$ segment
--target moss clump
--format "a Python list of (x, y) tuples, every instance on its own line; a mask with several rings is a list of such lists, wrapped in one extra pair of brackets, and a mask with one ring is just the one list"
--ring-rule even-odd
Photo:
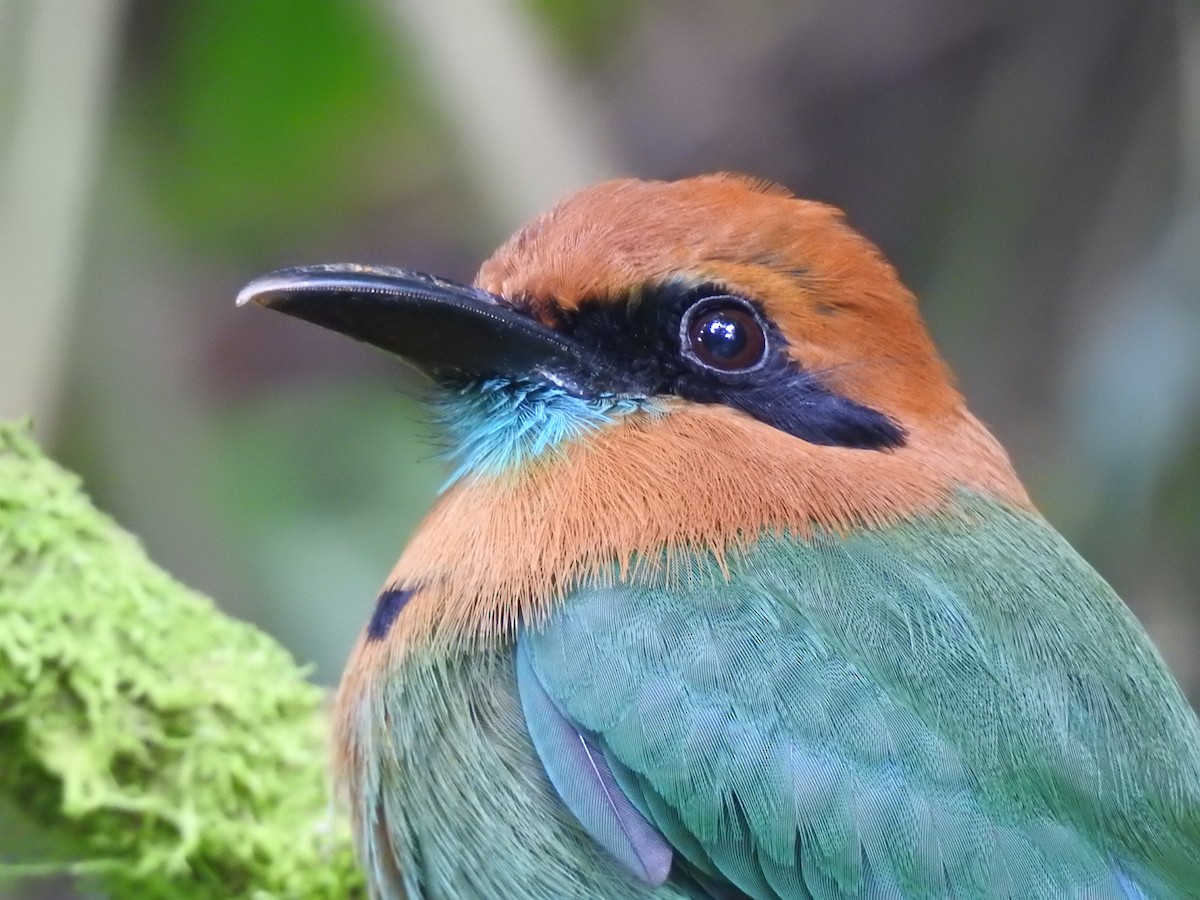
[[(40, 455), (25, 427), (0, 424), (0, 796), (18, 807), (50, 835), (63, 868), (89, 878), (116, 898), (343, 898), (365, 896), (343, 823), (332, 816), (326, 776), (326, 728), (322, 696), (286, 652), (264, 634), (219, 612), (210, 601), (177, 583), (149, 561), (137, 541), (91, 505), (74, 477)], [(0, 877), (7, 870), (0, 840)], [(8, 875), (26, 867), (8, 866)]]

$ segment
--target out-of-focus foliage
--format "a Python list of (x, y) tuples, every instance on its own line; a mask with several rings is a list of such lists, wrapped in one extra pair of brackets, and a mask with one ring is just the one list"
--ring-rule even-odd
[(638, 4), (633, 0), (579, 0), (575, 2), (560, 0), (524, 0), (528, 7), (545, 25), (548, 36), (554, 40), (568, 59), (592, 66), (598, 65), (629, 32)]
[(142, 45), (145, 55), (131, 71), (132, 125), (143, 137), (141, 145), (159, 208), (184, 235), (228, 252), (275, 246), (297, 230), (395, 200), (396, 188), (409, 180), (402, 170), (427, 168), (439, 145), (429, 100), (421, 91), (409, 54), (396, 52), (394, 35), (382, 26), (379, 11), (369, 4), (306, 0), (299, 6), (290, 0), (211, 0), (155, 9), (146, 4), (139, 9), (159, 31)]
[[(266, 609), (256, 619), (307, 658), (318, 657), (331, 641), (347, 648), (361, 628), (368, 602), (382, 585), (391, 560), (446, 475), (433, 438), (419, 423), (422, 410), (402, 393), (369, 382), (318, 386), (314, 389), (281, 392), (229, 410), (220, 423), (211, 479), (221, 507), (230, 511), (227, 528), (240, 536), (236, 558), (254, 583), (269, 596), (285, 600)], [(321, 641), (313, 641), (313, 622), (322, 623)], [(328, 680), (337, 676), (335, 665), (321, 671)], [(314, 409), (321, 415), (321, 428), (313, 429)]]

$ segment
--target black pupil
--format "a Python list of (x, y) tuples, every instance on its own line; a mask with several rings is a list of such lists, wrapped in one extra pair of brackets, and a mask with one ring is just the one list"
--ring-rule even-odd
[(697, 310), (688, 327), (687, 338), (693, 358), (702, 365), (726, 372), (734, 372), (754, 367), (763, 359), (766, 349), (766, 336), (762, 326), (752, 311), (730, 301)]
[(716, 312), (706, 317), (700, 322), (696, 335), (697, 342), (714, 358), (725, 361), (733, 360), (745, 350), (748, 340), (746, 330), (742, 323), (723, 312)]

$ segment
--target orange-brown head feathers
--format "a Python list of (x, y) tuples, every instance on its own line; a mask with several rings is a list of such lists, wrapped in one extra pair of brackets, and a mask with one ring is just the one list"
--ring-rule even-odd
[[(634, 414), (617, 416), (516, 471), (460, 481), (443, 495), (392, 574), (391, 583), (423, 585), (428, 601), (411, 605), (403, 631), (447, 627), (452, 634), (509, 632), (522, 617), (535, 617), (580, 578), (651, 564), (679, 551), (712, 553), (717, 559), (767, 529), (808, 533), (814, 526), (837, 530), (884, 523), (941, 506), (959, 486), (1028, 503), (1003, 451), (965, 408), (920, 319), (915, 300), (877, 249), (845, 224), (838, 209), (793, 197), (780, 188), (732, 175), (712, 175), (670, 183), (621, 180), (599, 184), (569, 197), (519, 231), (483, 264), (475, 284), (552, 328), (568, 327), (581, 310), (662, 302), (661, 286), (676, 285), (673, 297), (696, 285), (752, 300), (786, 339), (788, 357), (832, 391), (885, 416), (903, 431), (902, 444), (869, 450), (806, 441), (721, 402), (700, 403), (671, 396)], [(630, 335), (642, 353), (655, 344), (644, 335)], [(668, 333), (678, 320), (667, 315)]]
[(718, 173), (669, 183), (626, 179), (601, 183), (570, 196), (520, 230), (483, 264), (475, 283), (486, 290), (525, 305), (550, 323), (556, 310), (572, 310), (588, 299), (618, 303), (648, 287), (676, 280), (697, 284), (712, 283), (758, 300), (787, 337), (796, 360), (900, 419), (951, 414), (962, 404), (920, 318), (915, 300), (877, 248), (845, 224), (839, 209), (794, 197), (782, 187), (736, 175)]
[(1028, 502), (1000, 446), (966, 410), (922, 323), (914, 298), (875, 247), (845, 224), (839, 211), (737, 175), (711, 175), (675, 182), (611, 181), (580, 191), (528, 224), (483, 264), (473, 289), (410, 272), (349, 266), (317, 267), (275, 273), (249, 286), (243, 297), (315, 321), (407, 356), (442, 382), (462, 464), (388, 579), (406, 604), (391, 603), (361, 652), (386, 657), (416, 638), (487, 639), (535, 619), (583, 578), (639, 577), (664, 570), (679, 553), (706, 553), (719, 562), (766, 531), (806, 534), (875, 526), (943, 508), (960, 487), (1022, 504)]

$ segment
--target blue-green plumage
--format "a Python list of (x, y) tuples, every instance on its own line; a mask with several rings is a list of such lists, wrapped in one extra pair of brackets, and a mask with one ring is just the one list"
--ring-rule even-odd
[[(1093, 898), (1165, 900), (1195, 896), (1200, 882), (1200, 727), (1135, 621), (1109, 588), (1040, 517), (965, 493), (952, 509), (882, 529), (807, 538), (769, 534), (728, 560), (726, 573), (706, 558), (660, 578), (581, 588), (565, 598), (547, 622), (529, 623), (519, 639), (541, 697), (520, 699), (514, 646), (502, 640), (484, 654), (461, 647), (412, 650), (363, 714), (371, 765), (361, 810), (380, 819), (359, 824), (380, 884), (397, 870), (410, 899), (751, 897), (757, 900), (925, 900), (929, 898)], [(561, 716), (602, 752), (614, 780), (654, 829), (612, 851), (614, 821), (604, 796), (588, 797), (596, 781), (539, 732), (561, 728)], [(636, 856), (660, 836), (676, 851), (667, 884), (650, 888)], [(546, 769), (579, 780), (555, 791)]]
[(631, 795), (683, 856), (755, 898), (1139, 898), (1185, 898), (1200, 891), (1200, 728), (1140, 629), (1112, 591), (1041, 518), (978, 497), (964, 497), (955, 511), (882, 530), (804, 540), (771, 535), (730, 561), (728, 578), (711, 566), (695, 565), (668, 584), (601, 587), (576, 591), (547, 624), (524, 635), (538, 679), (566, 716), (600, 744), (633, 787)]
[(517, 682), (525, 724), (536, 752), (555, 791), (575, 820), (622, 866), (648, 885), (659, 886), (668, 879), (673, 860), (673, 848), (636, 807), (617, 781), (603, 752), (563, 715), (541, 685), (525, 642), (518, 645), (516, 655)]
[(701, 900), (705, 897), (686, 878), (654, 889), (627, 871), (582, 828), (559, 799), (531, 745), (517, 694), (514, 649), (511, 644), (485, 652), (434, 650), (411, 653), (361, 709), (356, 729), (365, 767), (356, 774), (361, 796), (354, 806), (362, 856), (375, 897), (384, 900), (490, 900), (495, 897), (529, 900)]

